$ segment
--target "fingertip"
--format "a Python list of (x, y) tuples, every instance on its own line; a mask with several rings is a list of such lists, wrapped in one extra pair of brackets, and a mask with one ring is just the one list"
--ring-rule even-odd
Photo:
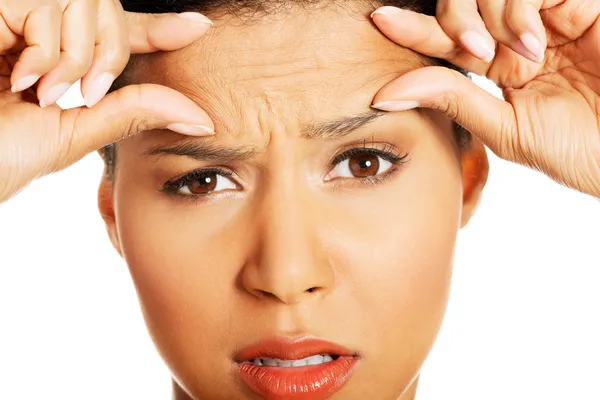
[(89, 85), (84, 96), (84, 102), (87, 107), (91, 108), (97, 104), (107, 93), (115, 79), (115, 76), (109, 73), (102, 73), (98, 78)]
[(184, 12), (182, 13), (177, 14), (178, 17), (200, 23), (204, 24), (208, 24), (211, 26), (215, 24), (207, 17), (202, 14), (195, 12)]
[(40, 78), (42, 76), (38, 75), (29, 75), (19, 79), (13, 84), (11, 88), (11, 92), (16, 93), (27, 89), (34, 85)]
[(481, 33), (475, 30), (468, 30), (460, 36), (460, 42), (471, 54), (489, 64), (495, 57), (495, 47), (489, 39)]
[(205, 125), (200, 125), (180, 123), (172, 123), (167, 125), (166, 129), (185, 135), (202, 137), (203, 136), (212, 136), (217, 133), (211, 128)]
[(389, 6), (384, 6), (377, 9), (370, 14), (370, 18), (374, 18), (377, 15), (396, 15), (404, 12), (405, 10), (402, 9), (397, 7)]
[(168, 123), (179, 123), (189, 125), (200, 125), (208, 127), (210, 130), (214, 130), (214, 125), (211, 119), (206, 112), (195, 102), (183, 94), (171, 88), (164, 86), (152, 84), (144, 84), (140, 85), (130, 85), (112, 93), (108, 97), (116, 98), (120, 100), (120, 105), (134, 109), (144, 114), (153, 115), (159, 119)]
[(55, 103), (67, 92), (71, 85), (70, 83), (60, 83), (55, 85), (46, 91), (41, 98), (39, 102), (41, 108), (45, 108)]
[(205, 35), (210, 29), (212, 23), (204, 22), (203, 15), (196, 13), (182, 13), (186, 15), (178, 14), (165, 15), (158, 17), (146, 24), (144, 30), (138, 30), (137, 34), (130, 36), (131, 53), (146, 53), (158, 51), (172, 51), (184, 48)]
[(539, 40), (531, 33), (528, 32), (521, 35), (520, 39), (525, 48), (530, 54), (522, 54), (532, 61), (540, 63), (543, 62), (545, 55), (545, 48)]
[(415, 101), (407, 100), (409, 101), (381, 101), (371, 105), (372, 108), (377, 109), (383, 111), (391, 112), (406, 111), (414, 109), (419, 107), (419, 102)]

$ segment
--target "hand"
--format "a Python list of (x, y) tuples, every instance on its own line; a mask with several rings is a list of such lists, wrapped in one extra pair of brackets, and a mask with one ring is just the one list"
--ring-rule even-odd
[[(213, 134), (214, 125), (206, 113), (187, 97), (171, 89), (157, 85), (137, 85), (127, 86), (104, 97), (116, 77), (124, 70), (131, 53), (145, 53), (163, 50), (173, 50), (185, 47), (206, 33), (212, 22), (198, 13), (150, 15), (124, 12), (118, 0), (5, 0), (0, 2), (0, 202), (6, 200), (36, 177), (65, 168), (89, 153), (117, 140), (145, 130), (166, 128), (183, 134), (200, 135)], [(64, 110), (54, 104), (79, 78), (87, 107)], [(37, 83), (37, 97), (33, 87)]]
[(417, 107), (425, 107), (440, 110), (482, 140), (497, 156), (541, 171), (559, 183), (600, 198), (600, 45), (600, 2), (580, 0), (439, 0), (437, 18), (389, 7), (380, 8), (372, 14), (374, 22), (387, 37), (400, 45), (429, 56), (444, 59), (457, 66), (489, 78), (502, 88), (505, 101), (495, 98), (458, 72), (442, 67), (428, 67), (409, 72), (382, 88), (375, 98), (373, 107), (388, 111), (397, 111)]

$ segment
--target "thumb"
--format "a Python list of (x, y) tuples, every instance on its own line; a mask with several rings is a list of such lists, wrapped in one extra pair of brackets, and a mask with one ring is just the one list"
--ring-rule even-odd
[(85, 155), (106, 145), (141, 132), (156, 129), (167, 129), (179, 133), (194, 136), (214, 135), (214, 125), (207, 113), (181, 93), (167, 87), (151, 84), (130, 85), (109, 94), (93, 108), (82, 107), (65, 110), (61, 113), (58, 149), (60, 155), (55, 169), (62, 169), (84, 157)]
[(385, 86), (376, 94), (372, 107), (385, 111), (402, 111), (419, 107), (427, 108), (439, 111), (454, 120), (467, 130), (481, 139), (484, 144), (499, 157), (507, 160), (514, 161), (514, 151), (517, 147), (517, 134), (515, 113), (510, 103), (498, 99), (475, 84), (467, 77), (456, 71), (442, 67), (425, 67), (408, 72)]

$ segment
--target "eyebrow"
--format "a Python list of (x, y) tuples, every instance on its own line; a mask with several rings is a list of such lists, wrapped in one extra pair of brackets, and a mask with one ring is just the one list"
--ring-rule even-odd
[(173, 144), (155, 146), (142, 153), (147, 156), (164, 155), (169, 155), (186, 156), (201, 161), (228, 162), (247, 159), (253, 156), (256, 152), (255, 148), (246, 146), (234, 147), (217, 145), (209, 143), (204, 143), (197, 140), (187, 138), (182, 141), (177, 142)]
[(302, 129), (301, 137), (306, 139), (317, 140), (330, 140), (342, 138), (371, 123), (375, 120), (389, 113), (374, 109), (369, 110), (369, 111), (353, 116), (341, 118), (335, 120), (323, 122), (315, 124), (311, 124)]
[[(255, 155), (258, 151), (255, 147), (243, 146), (235, 147), (219, 145), (212, 143), (207, 143), (197, 139), (186, 138), (172, 144), (154, 146), (142, 154), (147, 156), (164, 155), (170, 155), (185, 156), (199, 161), (220, 162), (229, 162), (248, 159)], [(332, 140), (342, 138), (369, 124), (388, 113), (384, 111), (372, 109), (372, 110), (356, 115), (308, 125), (301, 129), (301, 138), (311, 140)]]

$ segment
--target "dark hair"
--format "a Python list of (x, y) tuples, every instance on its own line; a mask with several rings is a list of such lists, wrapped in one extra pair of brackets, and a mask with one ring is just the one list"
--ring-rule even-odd
[[(375, 8), (386, 5), (407, 9), (429, 15), (435, 15), (437, 0), (358, 0), (352, 1), (346, 0), (221, 0), (120, 0), (125, 11), (144, 13), (177, 13), (193, 11), (209, 14), (212, 18), (214, 14), (230, 14), (237, 15), (245, 19), (260, 17), (276, 11), (281, 6), (290, 4), (292, 2), (301, 6), (334, 4), (338, 5), (351, 4), (363, 4)], [(101, 152), (106, 164), (109, 179), (113, 178), (116, 155), (115, 142), (104, 147)], [(454, 133), (458, 146), (461, 150), (468, 149), (471, 145), (472, 135), (458, 124), (454, 122)], [(434, 65), (439, 65), (454, 69), (466, 75), (466, 71), (460, 69), (444, 60), (432, 59)], [(111, 90), (117, 89), (119, 84), (117, 82)]]
[(348, 0), (227, 0), (121, 0), (121, 4), (126, 11), (145, 13), (160, 13), (194, 11), (205, 13), (217, 13), (238, 14), (247, 12), (255, 14), (269, 13), (291, 3), (295, 3), (300, 6), (315, 5), (325, 5), (334, 4), (339, 5), (362, 4), (374, 7), (389, 5), (419, 12), (430, 15), (435, 15), (437, 0), (357, 0), (352, 1)]

